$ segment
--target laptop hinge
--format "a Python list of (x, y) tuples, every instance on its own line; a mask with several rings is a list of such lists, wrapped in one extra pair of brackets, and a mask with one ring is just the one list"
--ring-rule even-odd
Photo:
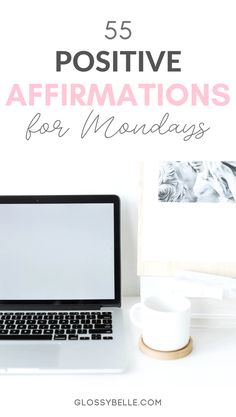
[[(100, 310), (101, 308), (101, 306), (95, 305), (83, 305), (81, 306), (77, 306), (77, 308), (75, 309), (80, 310)], [(72, 309), (74, 308), (69, 308)]]
[(83, 305), (75, 304), (77, 305), (66, 304), (62, 305), (62, 304), (47, 305), (43, 304), (20, 304), (22, 305), (12, 303), (6, 304), (5, 303), (0, 306), (0, 310), (3, 311), (12, 311), (10, 310), (17, 311), (64, 311), (68, 310), (72, 311), (89, 310), (100, 310), (102, 306), (100, 305), (89, 304)]

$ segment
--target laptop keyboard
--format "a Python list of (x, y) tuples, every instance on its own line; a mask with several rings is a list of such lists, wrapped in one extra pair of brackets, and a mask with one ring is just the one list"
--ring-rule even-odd
[(0, 341), (3, 340), (56, 340), (54, 341), (63, 340), (77, 341), (96, 340), (113, 340), (112, 319), (112, 312), (91, 311), (71, 312), (10, 312), (0, 312)]

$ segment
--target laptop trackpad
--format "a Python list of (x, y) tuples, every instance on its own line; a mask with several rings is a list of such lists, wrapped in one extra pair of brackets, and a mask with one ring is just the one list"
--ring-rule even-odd
[(36, 343), (17, 343), (12, 344), (5, 344), (0, 346), (0, 369), (21, 368), (21, 370), (24, 368), (29, 368), (40, 369), (47, 368), (52, 369), (58, 366), (60, 351), (60, 344)]

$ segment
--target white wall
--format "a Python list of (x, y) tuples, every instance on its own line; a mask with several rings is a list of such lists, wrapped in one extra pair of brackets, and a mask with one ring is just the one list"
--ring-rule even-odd
[[(221, 3), (215, 3), (212, 11), (212, 2), (200, 1), (194, 6), (185, 0), (158, 2), (150, 0), (142, 4), (120, 0), (114, 3), (106, 0), (90, 3), (72, 0), (68, 2), (60, 1), (42, 1), (36, 9), (33, 2), (23, 0), (14, 4), (13, 14), (11, 2), (5, 4), (0, 17), (0, 37), (5, 40), (1, 47), (0, 65), (1, 71), (0, 92), (1, 125), (0, 148), (0, 194), (48, 194), (116, 193), (120, 195), (122, 203), (122, 254), (123, 288), (125, 294), (136, 294), (139, 289), (136, 269), (137, 235), (137, 214), (139, 194), (139, 159), (152, 157), (165, 160), (178, 159), (197, 160), (208, 159), (231, 160), (235, 148), (234, 129), (232, 125), (233, 101), (228, 107), (200, 106), (192, 107), (189, 103), (184, 106), (157, 105), (155, 99), (150, 107), (142, 104), (142, 95), (137, 88), (138, 83), (162, 83), (165, 87), (178, 82), (188, 86), (192, 83), (207, 83), (211, 85), (221, 82), (233, 85), (235, 79), (233, 54), (229, 54), (229, 40), (234, 38), (234, 15), (227, 6), (231, 4), (227, 0), (223, 9)], [(55, 100), (52, 106), (46, 106), (43, 102), (44, 95), (36, 100), (35, 106), (20, 106), (19, 102), (7, 107), (5, 103), (13, 83), (19, 83), (28, 102), (28, 83), (82, 83), (86, 85), (112, 83), (117, 92), (126, 83), (130, 83), (137, 94), (139, 105), (134, 107), (129, 103), (119, 106), (93, 106), (105, 119), (115, 114), (117, 127), (126, 121), (132, 126), (145, 123), (152, 124), (159, 123), (165, 112), (170, 112), (172, 123), (190, 124), (202, 121), (211, 126), (211, 130), (203, 140), (191, 140), (185, 143), (180, 135), (119, 135), (111, 139), (104, 139), (103, 134), (89, 135), (81, 141), (80, 133), (83, 123), (91, 109), (89, 106), (63, 106)], [(181, 50), (181, 73), (167, 73), (166, 62), (158, 73), (153, 73), (148, 66), (142, 74), (134, 68), (130, 73), (121, 70), (116, 73), (99, 73), (95, 71), (80, 74), (71, 66), (61, 73), (56, 73), (55, 63), (56, 50), (68, 50), (74, 53), (80, 50), (91, 50), (94, 54), (101, 50), (118, 50), (151, 51), (155, 58), (161, 50)], [(42, 122), (61, 119), (63, 126), (70, 127), (69, 133), (60, 139), (55, 133), (33, 136), (30, 141), (25, 141), (25, 129), (36, 112), (42, 112)], [(132, 38), (126, 42), (119, 39), (110, 42), (104, 38), (107, 20), (132, 20)]]

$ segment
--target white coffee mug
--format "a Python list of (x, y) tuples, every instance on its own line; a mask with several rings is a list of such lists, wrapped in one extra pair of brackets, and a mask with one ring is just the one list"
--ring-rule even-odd
[[(190, 337), (191, 302), (182, 295), (170, 293), (163, 293), (158, 296), (153, 296), (145, 299), (142, 303), (138, 303), (133, 306), (130, 311), (130, 316), (133, 323), (137, 326), (142, 329), (142, 334), (143, 342), (150, 348), (160, 351), (173, 351), (181, 349), (188, 344)], [(139, 318), (137, 317), (139, 310)]]

